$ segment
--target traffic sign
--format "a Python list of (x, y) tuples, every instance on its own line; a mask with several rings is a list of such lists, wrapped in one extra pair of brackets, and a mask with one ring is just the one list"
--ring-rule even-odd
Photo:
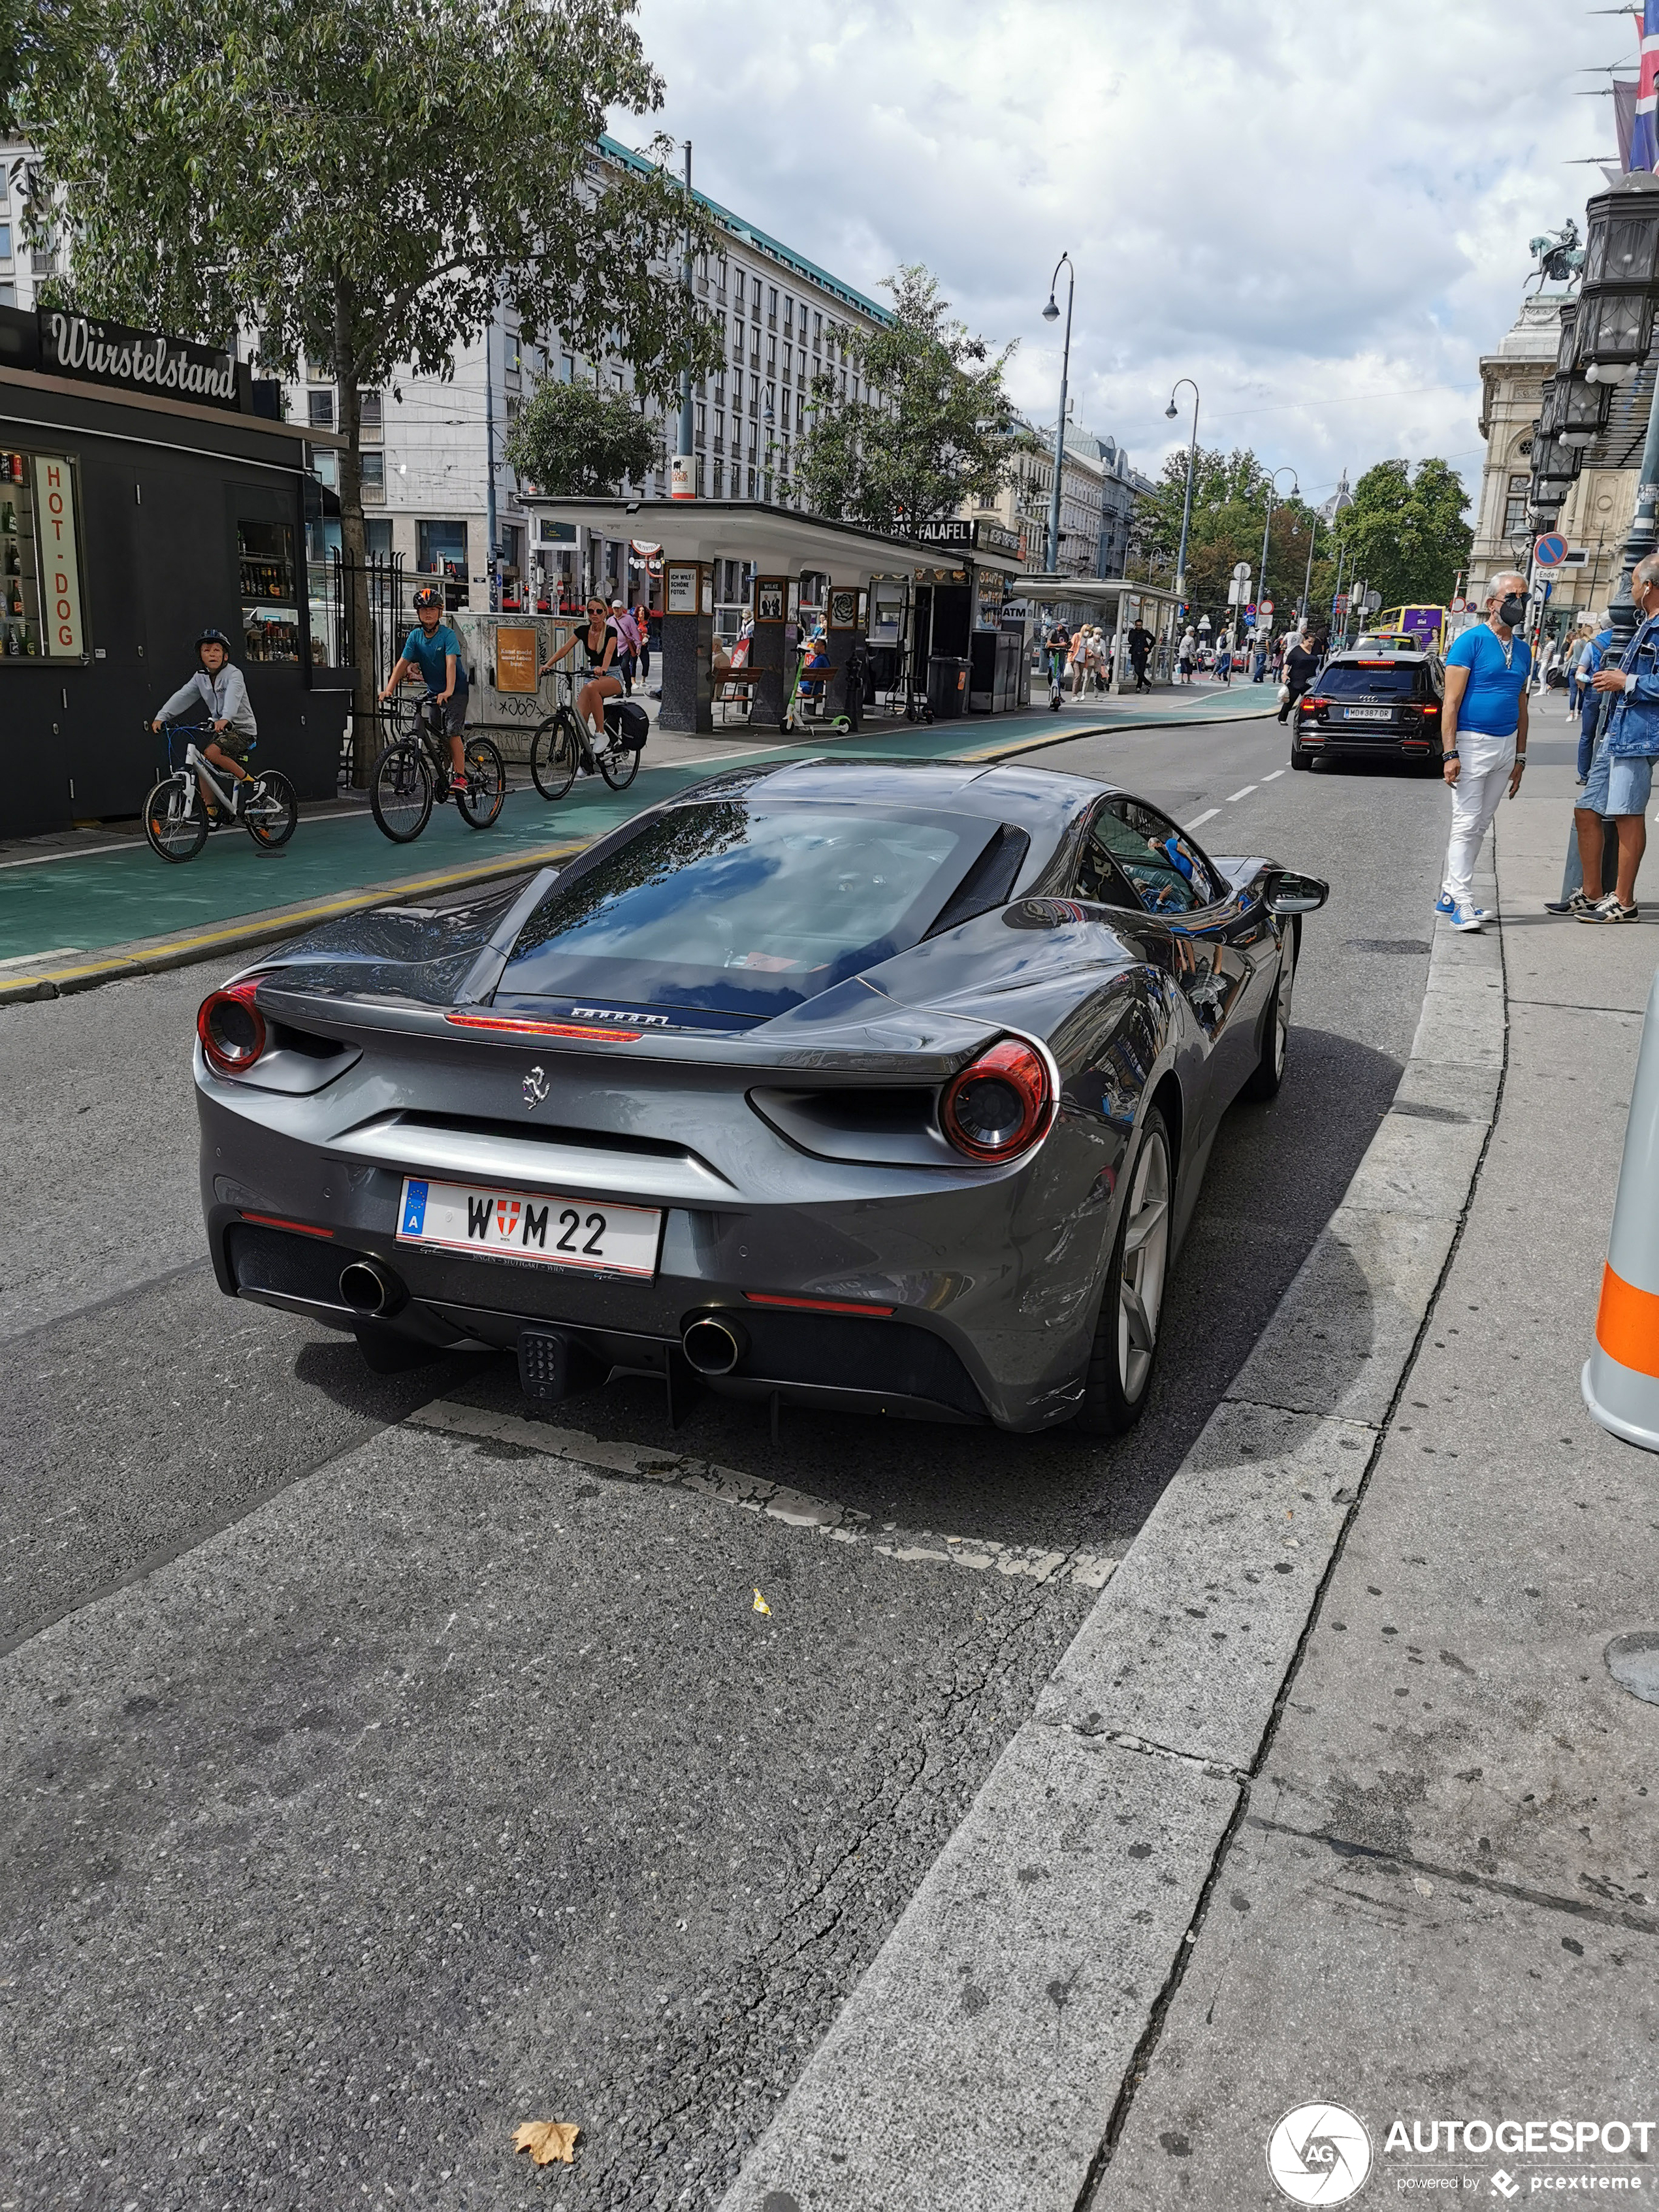
[(1565, 560), (1568, 550), (1567, 541), (1559, 532), (1550, 532), (1540, 536), (1534, 541), (1534, 556), (1535, 563), (1541, 568), (1559, 566)]
[(1233, 568), (1232, 574), (1236, 580), (1248, 579), (1251, 573), (1250, 565), (1248, 561), (1239, 561)]
[(1260, 611), (1263, 618), (1271, 618), (1274, 611), (1274, 602), (1270, 599), (1265, 599), (1261, 602)]

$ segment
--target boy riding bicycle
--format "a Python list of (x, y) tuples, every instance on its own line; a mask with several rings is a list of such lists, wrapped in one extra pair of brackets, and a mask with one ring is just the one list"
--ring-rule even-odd
[(420, 627), (410, 634), (379, 697), (384, 702), (408, 673), (418, 674), (443, 710), (442, 726), (449, 739), (453, 766), (449, 786), (453, 793), (467, 792), (463, 744), (469, 693), (469, 681), (459, 636), (442, 619), (443, 597), (435, 586), (425, 586), (416, 592), (414, 605)]
[[(228, 772), (239, 786), (251, 781), (246, 757), (257, 745), (257, 726), (242, 673), (229, 659), (230, 641), (222, 631), (209, 629), (195, 641), (199, 663), (198, 672), (165, 702), (151, 723), (155, 732), (192, 706), (205, 706), (212, 724), (213, 734), (203, 757), (216, 767)], [(206, 783), (198, 777), (198, 790), (210, 823), (216, 825), (222, 818), (213, 805)], [(240, 793), (233, 793), (233, 811)]]

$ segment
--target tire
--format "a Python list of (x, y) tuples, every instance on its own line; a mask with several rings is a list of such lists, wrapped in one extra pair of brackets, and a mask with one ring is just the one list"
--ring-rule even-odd
[(1125, 1180), (1126, 1198), (1106, 1274), (1095, 1338), (1075, 1425), (1086, 1435), (1115, 1436), (1127, 1432), (1138, 1421), (1146, 1405), (1156, 1363), (1158, 1333), (1169, 1268), (1173, 1193), (1173, 1159), (1167, 1127), (1158, 1109), (1148, 1109), (1137, 1148)]
[(248, 801), (242, 816), (244, 824), (255, 845), (268, 850), (278, 849), (289, 842), (298, 822), (297, 800), (290, 781), (278, 771), (269, 771), (258, 780), (263, 789)]
[(483, 830), (493, 825), (501, 812), (506, 793), (506, 775), (502, 756), (492, 740), (482, 736), (464, 739), (463, 757), (468, 784), (467, 792), (456, 794), (456, 805), (464, 820), (474, 830)]
[(181, 863), (194, 858), (207, 840), (209, 827), (204, 810), (198, 802), (192, 806), (190, 779), (182, 773), (162, 779), (150, 792), (144, 808), (144, 830), (147, 841), (158, 856), (169, 862)]
[(623, 790), (630, 784), (637, 773), (639, 763), (639, 752), (612, 740), (602, 749), (596, 749), (596, 758), (605, 783), (614, 790)]
[(370, 788), (371, 808), (378, 827), (392, 842), (410, 843), (422, 834), (429, 818), (434, 799), (434, 782), (430, 764), (420, 743), (411, 739), (387, 745), (379, 756)]
[(1248, 1100), (1262, 1103), (1275, 1098), (1281, 1088), (1286, 1061), (1298, 943), (1293, 926), (1286, 929), (1273, 990), (1264, 1020), (1262, 1051), (1257, 1066), (1243, 1085), (1240, 1096)]
[(1312, 764), (1312, 750), (1298, 745), (1292, 736), (1290, 751), (1290, 766), (1296, 770), (1310, 770)]
[(530, 754), (531, 774), (537, 790), (546, 801), (556, 801), (567, 794), (574, 780), (579, 763), (575, 738), (562, 714), (556, 714), (542, 722), (532, 734)]

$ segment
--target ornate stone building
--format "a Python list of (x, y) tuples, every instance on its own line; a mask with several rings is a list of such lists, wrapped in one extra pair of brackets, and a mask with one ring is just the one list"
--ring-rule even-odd
[[(1553, 367), (1559, 333), (1559, 307), (1572, 295), (1559, 288), (1549, 288), (1524, 298), (1515, 324), (1493, 352), (1481, 358), (1482, 398), (1480, 428), (1487, 448), (1479, 498), (1469, 574), (1475, 586), (1504, 565), (1525, 567), (1532, 534), (1527, 520), (1533, 424), (1539, 415), (1542, 383)], [(1588, 469), (1571, 488), (1556, 526), (1571, 546), (1583, 548), (1590, 556), (1584, 566), (1560, 570), (1550, 605), (1550, 629), (1570, 625), (1581, 613), (1604, 609), (1618, 577), (1620, 556), (1633, 512), (1637, 471)]]

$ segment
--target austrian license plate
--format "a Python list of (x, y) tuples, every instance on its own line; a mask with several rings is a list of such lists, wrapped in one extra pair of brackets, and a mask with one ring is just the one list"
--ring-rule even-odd
[(410, 1178), (404, 1182), (397, 1241), (492, 1258), (652, 1278), (656, 1271), (662, 1214), (658, 1211), (538, 1193), (495, 1189)]
[(1358, 707), (1344, 709), (1345, 719), (1350, 721), (1359, 720), (1384, 722), (1393, 720), (1393, 710), (1381, 708), (1369, 708)]

